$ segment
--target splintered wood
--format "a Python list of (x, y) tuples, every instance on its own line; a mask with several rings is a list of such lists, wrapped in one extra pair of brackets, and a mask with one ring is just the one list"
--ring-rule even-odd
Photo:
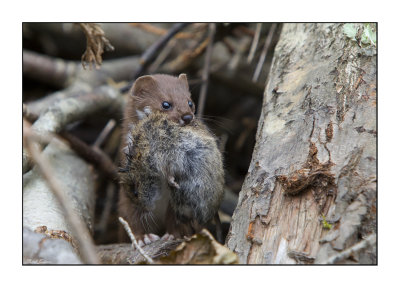
[[(264, 94), (263, 107), (259, 122), (253, 157), (232, 220), (231, 228), (226, 241), (228, 247), (238, 254), (240, 263), (295, 264), (329, 263), (328, 259), (337, 255), (338, 263), (356, 263), (371, 264), (376, 263), (376, 250), (374, 246), (362, 245), (363, 249), (348, 249), (376, 232), (376, 102), (376, 54), (375, 47), (359, 47), (343, 36), (342, 24), (284, 24), (279, 42), (276, 47), (268, 82)], [(359, 29), (364, 29), (362, 24), (357, 24)]]

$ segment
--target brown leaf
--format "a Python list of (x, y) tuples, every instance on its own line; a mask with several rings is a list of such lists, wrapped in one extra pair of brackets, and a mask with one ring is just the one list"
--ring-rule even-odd
[(157, 264), (238, 264), (238, 260), (237, 255), (226, 247), (218, 243), (206, 229), (203, 229), (200, 233), (196, 234), (181, 244), (167, 256), (160, 258)]

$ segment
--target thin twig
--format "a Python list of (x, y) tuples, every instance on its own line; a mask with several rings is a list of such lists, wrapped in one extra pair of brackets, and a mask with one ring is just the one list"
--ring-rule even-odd
[(217, 211), (214, 217), (215, 224), (216, 230), (216, 239), (219, 243), (224, 244), (223, 242), (222, 227), (222, 226), (218, 212), (219, 211)]
[(65, 215), (67, 222), (70, 224), (72, 232), (78, 243), (77, 248), (79, 253), (82, 257), (84, 262), (90, 264), (100, 264), (96, 252), (94, 242), (86, 226), (80, 217), (75, 213), (71, 201), (62, 188), (62, 184), (53, 174), (51, 166), (46, 157), (42, 155), (36, 141), (34, 141), (35, 135), (32, 129), (26, 125), (24, 126), (23, 133), (24, 143), (26, 148), (42, 174), (47, 183), (57, 199)]
[[(132, 26), (137, 27), (146, 31), (147, 32), (158, 35), (162, 36), (168, 33), (168, 30), (156, 26), (151, 24), (145, 23), (131, 23)], [(193, 33), (179, 32), (173, 37), (176, 39), (190, 39), (194, 38)]]
[(197, 114), (200, 118), (203, 115), (205, 104), (207, 90), (208, 86), (208, 82), (210, 66), (211, 59), (213, 47), (213, 43), (214, 37), (216, 31), (216, 27), (215, 23), (210, 23), (209, 26), (209, 41), (206, 52), (205, 60), (205, 64), (202, 73), (202, 80), (204, 81), (201, 87), (198, 106)]
[(254, 37), (254, 31), (243, 25), (238, 25), (240, 26), (237, 26), (235, 30), (238, 31), (243, 34), (251, 37)]
[[(190, 24), (191, 23), (177, 23), (162, 37), (156, 42), (147, 49), (142, 55), (140, 59), (140, 61), (142, 65), (142, 71), (146, 68), (150, 61), (152, 61), (158, 53), (169, 41), (173, 36)], [(138, 74), (140, 74), (139, 71)]]
[(250, 51), (248, 56), (247, 63), (249, 64), (253, 60), (260, 36), (261, 29), (262, 27), (262, 23), (257, 23), (256, 28), (255, 35), (254, 35)]
[(178, 23), (173, 25), (171, 29), (157, 41), (148, 48), (142, 55), (140, 59), (140, 66), (135, 75), (132, 82), (120, 89), (120, 93), (125, 93), (129, 91), (133, 84), (133, 81), (141, 75), (156, 56), (164, 47), (169, 41), (175, 35), (191, 23)]
[(241, 59), (243, 58), (245, 53), (249, 48), (251, 40), (251, 38), (249, 37), (242, 37), (239, 41), (234, 54), (231, 58), (228, 64), (228, 69), (233, 72), (235, 72), (239, 66), (240, 62), (241, 64)]
[(139, 252), (146, 260), (149, 264), (154, 264), (154, 261), (148, 256), (146, 254), (143, 249), (139, 246), (133, 233), (128, 223), (121, 217), (119, 217), (119, 220), (122, 225), (130, 238), (132, 243), (132, 247), (136, 248)]
[(265, 60), (268, 50), (269, 47), (272, 41), (273, 36), (275, 31), (277, 27), (277, 25), (275, 22), (270, 28), (264, 45), (263, 50), (260, 56), (255, 72), (253, 76), (252, 81), (255, 82), (257, 81), (262, 69), (263, 64)]
[(175, 47), (177, 42), (176, 40), (172, 39), (165, 48), (161, 52), (151, 65), (149, 67), (149, 73), (154, 73), (160, 66), (170, 54)]
[(117, 184), (119, 183), (118, 169), (117, 168), (107, 154), (103, 152), (100, 148), (96, 147), (92, 147), (87, 144), (81, 140), (77, 137), (69, 133), (65, 132), (60, 133), (63, 139), (67, 140), (71, 148), (80, 156), (87, 161), (93, 164), (97, 168), (111, 181)]
[(111, 132), (113, 131), (116, 126), (116, 122), (114, 119), (110, 119), (107, 123), (105, 127), (103, 129), (100, 134), (95, 141), (93, 145), (93, 147), (95, 147), (99, 148), (108, 137)]
[(106, 232), (111, 211), (113, 204), (114, 196), (116, 191), (115, 191), (117, 187), (116, 185), (112, 183), (108, 183), (107, 186), (106, 191), (105, 204), (101, 214), (99, 222), (97, 226), (101, 236), (103, 236)]
[(180, 53), (176, 58), (165, 64), (165, 67), (166, 71), (176, 71), (185, 69), (192, 61), (201, 55), (207, 47), (209, 42), (209, 37), (206, 37), (204, 40), (200, 40), (195, 47), (190, 47), (186, 50)]
[(370, 246), (375, 245), (376, 241), (376, 234), (374, 233), (370, 235), (365, 239), (359, 242), (347, 249), (335, 255), (327, 260), (324, 264), (334, 264), (339, 262), (349, 257), (354, 253), (359, 251), (365, 249)]
[[(110, 86), (103, 85), (97, 88), (91, 92), (61, 100), (56, 102), (43, 113), (40, 116), (31, 128), (37, 133), (57, 133), (63, 130), (66, 125), (75, 121), (79, 120), (105, 108), (118, 104), (118, 93), (116, 89)], [(23, 173), (28, 172), (31, 168), (31, 163), (29, 154), (23, 149)]]
[[(119, 178), (116, 167), (113, 162), (106, 153), (103, 152), (98, 146), (94, 145), (93, 148), (75, 136), (69, 133), (64, 131), (59, 133), (58, 136), (63, 139), (67, 141), (72, 149), (80, 156), (87, 161), (92, 164), (98, 169), (111, 181), (117, 184), (119, 183)], [(32, 123), (38, 119), (38, 115), (31, 113), (28, 107), (23, 103), (23, 115), (28, 121)], [(114, 126), (116, 120), (109, 121), (111, 124), (106, 126), (97, 140), (95, 144), (98, 142), (100, 146), (103, 140), (98, 140), (102, 134), (108, 134), (111, 131), (104, 131), (112, 129), (112, 121), (114, 121)], [(43, 133), (40, 136), (43, 143), (44, 137), (53, 135), (50, 132), (48, 133)], [(51, 137), (47, 137), (49, 138), (45, 142), (49, 143), (51, 141)], [(104, 137), (108, 137), (105, 135), (101, 136)]]

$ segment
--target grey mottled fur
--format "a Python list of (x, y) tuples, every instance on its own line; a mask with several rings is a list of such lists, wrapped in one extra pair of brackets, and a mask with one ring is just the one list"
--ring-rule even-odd
[(167, 115), (155, 112), (140, 120), (129, 132), (130, 139), (127, 150), (126, 172), (122, 174), (122, 185), (136, 185), (131, 189), (125, 189), (134, 195), (129, 195), (130, 199), (145, 212), (157, 213), (156, 209), (164, 209), (168, 203), (157, 203), (158, 199), (164, 202), (168, 201), (178, 219), (182, 221), (197, 221), (200, 225), (204, 225), (212, 219), (217, 211), (223, 197), (224, 174), (221, 154), (217, 146), (216, 139), (199, 120), (194, 120), (188, 125), (182, 126), (175, 122), (167, 119)]

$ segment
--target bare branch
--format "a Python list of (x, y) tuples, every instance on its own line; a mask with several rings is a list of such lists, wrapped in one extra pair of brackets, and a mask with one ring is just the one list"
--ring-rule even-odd
[(109, 157), (109, 156), (96, 146), (92, 147), (73, 135), (65, 132), (60, 133), (63, 139), (67, 140), (73, 150), (80, 156), (84, 159), (93, 164), (98, 169), (111, 181), (117, 184), (119, 183), (119, 178), (118, 174), (117, 169), (113, 162)]
[(93, 145), (95, 147), (99, 148), (104, 142), (108, 137), (112, 131), (113, 131), (116, 126), (116, 122), (114, 119), (110, 119), (107, 123), (103, 130), (102, 130), (100, 134), (95, 141)]
[(272, 41), (273, 36), (277, 27), (277, 24), (275, 23), (273, 24), (272, 24), (270, 28), (261, 54), (259, 60), (254, 74), (252, 79), (255, 83), (257, 81), (262, 69), (263, 64), (265, 60), (268, 50)]
[(65, 87), (69, 81), (71, 77), (76, 74), (79, 69), (77, 63), (72, 61), (67, 61), (59, 58), (55, 58), (44, 55), (38, 54), (38, 53), (26, 50), (23, 50), (23, 71), (24, 75), (36, 80), (59, 87)]
[(67, 242), (61, 239), (56, 239), (52, 238), (47, 235), (40, 233), (36, 233), (28, 228), (24, 227), (23, 230), (23, 264), (60, 264), (64, 265), (67, 264), (82, 264), (73, 247)]
[(208, 37), (202, 41), (199, 42), (194, 48), (188, 49), (179, 54), (176, 58), (165, 64), (165, 68), (164, 66), (163, 69), (169, 72), (172, 72), (185, 69), (188, 65), (189, 65), (198, 57), (203, 54), (207, 47), (209, 42), (209, 38)]
[[(70, 144), (70, 147), (80, 156), (87, 161), (95, 166), (101, 172), (111, 181), (117, 184), (119, 183), (118, 178), (119, 180), (117, 169), (113, 162), (108, 155), (103, 152), (99, 147), (103, 141), (112, 130), (116, 124), (115, 120), (111, 119), (108, 123), (93, 146), (93, 148), (75, 136), (67, 132), (62, 132), (58, 135)], [(23, 103), (23, 116), (31, 123), (37, 120), (38, 116), (30, 112), (28, 107)], [(51, 133), (41, 134), (41, 138), (48, 136)], [(49, 136), (50, 140), (46, 138), (46, 143), (49, 143), (51, 139)], [(42, 139), (38, 142), (44, 142)]]
[[(190, 24), (191, 23), (176, 23), (168, 32), (168, 33), (163, 36), (146, 50), (142, 55), (140, 59), (140, 63), (141, 65), (135, 74), (134, 79), (135, 79), (140, 76), (151, 62), (152, 61), (153, 61), (156, 56), (164, 47), (175, 34), (176, 34)], [(122, 94), (123, 93), (128, 92), (131, 87), (133, 83), (129, 83), (131, 84), (127, 85), (120, 90)]]
[(135, 237), (130, 228), (129, 224), (121, 217), (119, 217), (119, 221), (120, 221), (131, 240), (132, 244), (132, 248), (136, 248), (140, 253), (146, 260), (149, 264), (154, 264), (154, 262), (143, 250), (138, 244)]
[(375, 245), (376, 241), (376, 234), (374, 233), (370, 235), (365, 239), (359, 242), (347, 249), (335, 255), (330, 258), (324, 263), (322, 264), (335, 264), (350, 257), (353, 253), (356, 253), (369, 247)]
[[(103, 245), (97, 246), (97, 253), (103, 264), (130, 264), (141, 263), (145, 260), (138, 250), (132, 249), (132, 245), (127, 243), (122, 243), (120, 244), (113, 244)], [(143, 247), (143, 251), (150, 257), (154, 259), (161, 257), (166, 256), (174, 249), (180, 244), (182, 243), (182, 239), (173, 239), (175, 240), (156, 241), (149, 244)]]
[[(168, 30), (161, 28), (151, 24), (145, 23), (131, 23), (132, 26), (145, 30), (145, 31), (156, 35), (163, 36), (167, 34), (168, 32)], [(173, 37), (176, 39), (190, 39), (194, 38), (194, 35), (191, 33), (179, 32)]]
[(41, 153), (35, 142), (32, 138), (34, 138), (32, 129), (25, 125), (23, 133), (25, 146), (37, 166), (41, 172), (44, 178), (47, 182), (50, 188), (56, 197), (65, 214), (66, 219), (71, 226), (72, 231), (78, 243), (77, 248), (85, 263), (92, 264), (99, 264), (93, 240), (86, 226), (82, 220), (75, 212), (70, 200), (63, 190), (63, 185), (58, 179), (53, 176), (51, 166), (46, 158)]
[[(41, 116), (33, 125), (32, 128), (36, 133), (59, 133), (66, 125), (75, 121), (83, 119), (91, 114), (106, 108), (108, 108), (117, 102), (118, 92), (113, 88), (109, 86), (102, 86), (94, 90), (94, 92), (82, 95), (76, 98), (69, 98), (57, 102), (44, 113)], [(23, 150), (23, 172), (25, 173), (31, 168), (28, 154)]]
[(177, 43), (177, 41), (173, 39), (172, 39), (165, 48), (165, 49), (162, 50), (154, 61), (149, 67), (149, 69), (148, 69), (150, 74), (155, 72), (167, 58), (175, 47)]
[(210, 23), (209, 26), (209, 42), (207, 47), (206, 54), (205, 62), (202, 74), (202, 80), (204, 81), (201, 87), (198, 105), (197, 115), (201, 117), (203, 115), (205, 104), (207, 90), (208, 86), (208, 82), (210, 66), (212, 52), (213, 48), (213, 44), (214, 36), (216, 31), (216, 27), (215, 23)]
[(257, 23), (256, 28), (255, 35), (254, 35), (250, 51), (247, 60), (248, 65), (253, 60), (256, 50), (260, 36), (261, 29), (262, 27), (262, 23)]
[[(102, 210), (96, 229), (99, 233), (99, 235), (98, 240), (105, 236), (107, 232), (107, 228), (114, 200), (114, 195), (115, 195), (118, 188), (118, 186), (113, 183), (107, 183), (106, 194), (105, 198), (104, 199), (104, 207)], [(100, 242), (102, 242), (101, 239)]]

